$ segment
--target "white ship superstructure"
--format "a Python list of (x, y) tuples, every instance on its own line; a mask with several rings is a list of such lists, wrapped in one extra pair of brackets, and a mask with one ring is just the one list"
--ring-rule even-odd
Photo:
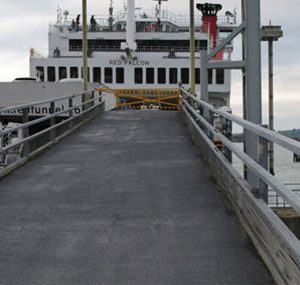
[[(188, 89), (190, 83), (189, 24), (189, 16), (177, 16), (162, 8), (160, 0), (153, 11), (135, 9), (135, 0), (128, 0), (127, 5), (122, 11), (115, 13), (111, 4), (108, 15), (103, 17), (95, 15), (89, 15), (88, 32), (88, 76), (90, 82), (100, 82), (112, 88), (164, 88), (177, 87), (179, 82)], [(56, 24), (49, 24), (49, 53), (47, 57), (41, 56), (36, 50), (32, 49), (30, 59), (30, 76), (39, 77), (41, 81), (55, 82), (67, 78), (82, 78), (82, 31), (81, 18), (76, 15), (70, 16), (67, 11), (63, 12), (59, 8)], [(195, 20), (196, 82), (196, 92), (200, 97), (200, 61), (199, 57), (200, 49), (204, 48), (211, 49), (235, 27), (235, 14), (227, 12), (225, 16), (217, 18), (216, 13), (202, 16), (198, 10)], [(208, 71), (210, 101), (216, 106), (229, 105), (230, 85), (230, 70), (212, 69)], [(233, 45), (228, 45), (214, 60), (230, 60)]]

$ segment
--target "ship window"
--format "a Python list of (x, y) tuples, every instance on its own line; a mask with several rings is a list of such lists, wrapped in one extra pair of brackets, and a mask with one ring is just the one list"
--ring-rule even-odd
[(184, 84), (188, 84), (189, 82), (189, 69), (187, 68), (181, 68), (181, 83)]
[(48, 77), (48, 81), (50, 82), (54, 82), (56, 80), (55, 75), (55, 67), (51, 66), (48, 66), (47, 69)]
[(216, 84), (224, 84), (224, 69), (216, 69)]
[(138, 84), (142, 84), (143, 82), (143, 69), (141, 68), (135, 68), (135, 83)]
[(113, 83), (113, 69), (109, 67), (108, 67), (104, 69), (104, 74), (105, 78), (104, 79), (105, 83)]
[[(136, 43), (137, 41), (138, 50), (143, 52), (147, 51), (164, 52), (171, 52), (169, 51), (181, 52), (185, 51), (185, 52), (189, 51), (189, 40), (161, 40), (154, 39), (150, 40), (137, 40)], [(195, 49), (196, 51), (200, 51), (200, 49), (207, 48), (207, 41), (205, 40), (195, 40)]]
[(169, 83), (172, 84), (177, 84), (178, 82), (178, 73), (177, 68), (170, 68), (169, 71)]
[(36, 77), (40, 79), (40, 81), (44, 81), (44, 67), (42, 66), (37, 66), (36, 69)]
[(164, 68), (158, 68), (158, 83), (161, 84), (165, 84), (166, 82), (166, 69)]
[(116, 68), (116, 83), (121, 84), (125, 83), (124, 82), (124, 68)]
[(78, 78), (78, 67), (70, 67), (70, 77), (73, 78)]
[(94, 67), (93, 70), (93, 82), (101, 82), (101, 68), (97, 67)]
[(195, 82), (196, 84), (200, 84), (200, 75), (201, 77), (200, 72), (200, 68), (196, 68), (195, 71)]
[[(87, 75), (88, 79), (87, 77), (88, 82), (90, 82), (90, 77), (89, 73), (91, 72), (89, 72), (90, 70), (88, 66), (87, 71)], [(81, 69), (81, 77), (83, 80), (83, 66)]]
[(146, 71), (146, 83), (149, 84), (153, 84), (154, 82), (154, 68), (147, 68)]
[(208, 84), (212, 84), (213, 80), (213, 70), (212, 69), (208, 69)]
[(59, 80), (63, 79), (67, 77), (67, 71), (66, 67), (59, 67)]

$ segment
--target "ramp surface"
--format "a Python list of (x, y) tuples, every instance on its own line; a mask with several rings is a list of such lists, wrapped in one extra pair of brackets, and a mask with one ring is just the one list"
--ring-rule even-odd
[(39, 157), (0, 181), (0, 284), (73, 284), (104, 285), (115, 284), (217, 284), (273, 284), (272, 279), (247, 239), (242, 233), (237, 221), (226, 208), (226, 204), (197, 152), (189, 135), (176, 112), (160, 111), (121, 111), (108, 113), (96, 119)]

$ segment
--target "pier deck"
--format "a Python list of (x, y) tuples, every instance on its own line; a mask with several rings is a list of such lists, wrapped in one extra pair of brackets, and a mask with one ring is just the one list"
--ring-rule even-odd
[(0, 181), (0, 284), (90, 284), (180, 284), (240, 284), (273, 284), (272, 279), (234, 217), (226, 206), (226, 202), (201, 159), (187, 131), (176, 112), (160, 111), (120, 111), (111, 113), (106, 113), (26, 165)]

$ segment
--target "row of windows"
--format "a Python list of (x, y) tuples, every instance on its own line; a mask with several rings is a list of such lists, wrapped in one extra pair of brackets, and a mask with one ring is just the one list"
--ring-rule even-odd
[[(179, 80), (183, 84), (189, 84), (189, 68), (141, 68), (138, 67), (134, 69), (134, 83), (137, 84), (167, 84), (165, 83), (174, 84), (178, 84)], [(97, 67), (92, 67), (92, 82), (103, 82), (109, 84), (115, 83), (119, 84), (123, 84), (125, 80), (124, 68), (120, 67), (115, 68), (107, 67), (103, 68)], [(67, 76), (67, 67), (58, 67), (57, 80), (60, 80), (68, 77), (73, 78), (79, 78), (79, 67), (69, 67), (69, 76)], [(56, 68), (53, 66), (47, 66), (47, 77), (46, 81), (52, 82), (56, 81)], [(216, 84), (224, 84), (224, 69), (216, 69)], [(44, 66), (36, 66), (36, 74), (40, 79), (41, 81), (45, 81), (44, 72)], [(196, 84), (200, 84), (200, 68), (195, 68), (195, 80)], [(213, 69), (208, 69), (208, 83), (213, 84)], [(88, 79), (90, 82), (90, 68), (88, 68)], [(103, 81), (101, 76), (102, 70), (104, 74)], [(81, 76), (83, 75), (83, 71), (81, 67)], [(167, 77), (167, 72), (168, 74), (168, 80)]]
[[(160, 50), (158, 49), (164, 50), (173, 49), (177, 51), (178, 50), (184, 49), (189, 52), (189, 40), (137, 40), (137, 51), (141, 51), (149, 49), (156, 50)], [(88, 47), (90, 50), (97, 51), (108, 48), (109, 49), (121, 49), (121, 43), (124, 42), (124, 39), (113, 39), (109, 40), (99, 39), (88, 39)], [(69, 39), (69, 51), (82, 51), (82, 39)], [(195, 46), (196, 50), (201, 50), (199, 49), (207, 48), (207, 40), (195, 40)]]

